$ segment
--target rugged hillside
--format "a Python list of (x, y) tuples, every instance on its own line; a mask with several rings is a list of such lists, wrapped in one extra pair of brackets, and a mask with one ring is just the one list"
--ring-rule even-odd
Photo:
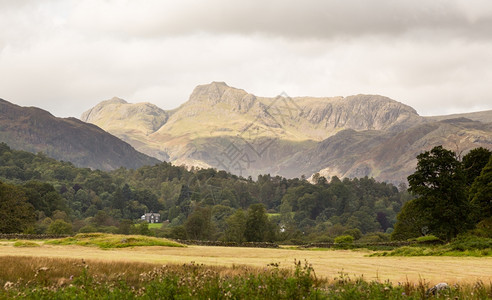
[(125, 141), (129, 143), (139, 151), (146, 154), (161, 160), (169, 160), (169, 156), (163, 151), (158, 150), (161, 145), (155, 144), (148, 136), (153, 133), (163, 126), (167, 121), (172, 112), (167, 112), (150, 103), (129, 104), (125, 100), (115, 97), (111, 99), (100, 103), (93, 108), (85, 112), (81, 117), (82, 121), (95, 124)]
[(96, 126), (82, 122), (75, 118), (58, 118), (41, 109), (33, 107), (20, 107), (0, 98), (0, 141), (6, 143), (13, 148), (35, 153), (42, 152), (56, 159), (73, 162), (77, 166), (106, 170), (112, 170), (120, 167), (135, 168), (145, 165), (153, 165), (160, 162), (158, 160), (138, 152), (131, 146)]
[(311, 97), (281, 97), (273, 98), (259, 97), (240, 89), (230, 87), (222, 82), (214, 82), (210, 84), (197, 86), (187, 102), (172, 112), (165, 112), (155, 107), (143, 109), (151, 104), (130, 104), (120, 99), (106, 100), (82, 115), (82, 120), (93, 123), (123, 139), (142, 152), (174, 163), (224, 169), (244, 176), (265, 173), (277, 174), (290, 177), (309, 176), (319, 171), (326, 176), (372, 176), (379, 180), (395, 182), (404, 181), (414, 168), (417, 154), (436, 145), (442, 144), (453, 150), (465, 151), (480, 146), (491, 148), (492, 144), (490, 125), (485, 124), (485, 120), (492, 120), (492, 111), (463, 115), (470, 118), (445, 121), (453, 117), (420, 117), (413, 108), (386, 97), (375, 95), (357, 95), (346, 97), (317, 98)]
[(400, 132), (363, 131), (345, 130), (321, 142), (311, 149), (296, 154), (296, 155), (281, 164), (282, 175), (291, 176), (299, 172), (310, 175), (319, 171), (320, 175), (327, 176), (358, 177), (368, 176), (394, 183), (405, 182), (408, 175), (412, 173), (416, 165), (416, 156), (422, 152), (430, 149), (437, 145), (441, 145), (463, 155), (473, 148), (480, 147), (492, 149), (492, 123), (487, 124), (463, 118), (459, 118), (421, 124)]

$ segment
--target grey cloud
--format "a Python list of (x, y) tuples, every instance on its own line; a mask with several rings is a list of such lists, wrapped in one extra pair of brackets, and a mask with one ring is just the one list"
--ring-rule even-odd
[(49, 110), (59, 116), (76, 116), (99, 101), (117, 96), (132, 102), (149, 101), (167, 109), (176, 107), (187, 99), (194, 86), (217, 80), (261, 96), (274, 96), (283, 91), (293, 96), (344, 96), (360, 93), (381, 94), (413, 106), (422, 114), (430, 114), (467, 111), (474, 109), (490, 109), (490, 84), (492, 77), (492, 39), (490, 35), (492, 8), (491, 0), (427, 0), (405, 1), (392, 0), (300, 1), (284, 0), (258, 1), (202, 0), (158, 1), (72, 0), (0, 1), (0, 97), (22, 105), (35, 105)]
[[(83, 24), (84, 27), (132, 36), (164, 36), (178, 34), (190, 34), (202, 32), (232, 34), (262, 34), (298, 38), (326, 38), (368, 35), (382, 35), (393, 36), (415, 31), (429, 30), (441, 34), (451, 34), (464, 38), (490, 38), (489, 30), (492, 24), (492, 2), (475, 0), (435, 1), (422, 0), (408, 1), (382, 0), (362, 0), (328, 1), (324, 0), (290, 1), (282, 0), (262, 1), (258, 0), (240, 1), (216, 0), (206, 1), (183, 0), (180, 5), (172, 5), (162, 2), (131, 2), (132, 10), (116, 10), (108, 14), (104, 7), (97, 11), (88, 6), (81, 6), (77, 16), (82, 19), (93, 17), (90, 24)], [(480, 2), (480, 11), (474, 8), (475, 2)]]

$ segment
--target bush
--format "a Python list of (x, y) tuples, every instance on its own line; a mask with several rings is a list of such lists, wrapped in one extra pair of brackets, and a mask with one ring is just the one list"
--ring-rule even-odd
[(314, 241), (314, 243), (333, 243), (334, 241), (334, 239), (328, 235), (324, 234), (324, 235), (317, 236), (309, 239)]
[(71, 234), (72, 232), (72, 224), (66, 222), (63, 220), (60, 219), (56, 220), (49, 225), (47, 232), (49, 234)]
[(93, 233), (98, 231), (96, 227), (92, 225), (87, 225), (80, 228), (79, 232), (82, 233)]
[(361, 237), (358, 242), (361, 243), (369, 243), (367, 244), (374, 243), (378, 243), (385, 242), (389, 241), (390, 237), (388, 234), (382, 233), (378, 232), (380, 233), (369, 233)]
[(350, 235), (342, 235), (337, 237), (336, 237), (334, 241), (336, 245), (337, 244), (353, 244), (354, 240), (354, 237)]
[(450, 243), (451, 250), (463, 251), (470, 250), (481, 250), (488, 249), (492, 248), (492, 238), (486, 238), (468, 235), (464, 236), (460, 236), (454, 240)]
[(359, 240), (362, 236), (362, 232), (357, 228), (353, 229), (349, 229), (344, 232), (343, 235), (349, 235), (353, 237), (355, 241), (356, 240)]
[(481, 221), (477, 224), (475, 229), (471, 232), (475, 235), (480, 237), (491, 238), (492, 238), (492, 217), (490, 218), (488, 218)]

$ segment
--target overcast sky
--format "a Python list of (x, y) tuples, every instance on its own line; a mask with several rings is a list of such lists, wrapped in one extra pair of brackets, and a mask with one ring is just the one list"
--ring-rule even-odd
[(81, 113), (101, 101), (117, 96), (131, 102), (151, 102), (164, 109), (172, 109), (186, 101), (196, 85), (220, 81), (260, 96), (275, 96), (284, 91), (291, 96), (345, 96), (362, 93), (384, 95), (414, 107), (422, 115), (434, 115), (492, 109), (492, 0), (407, 0), (306, 0), (243, 0), (116, 1), (76, 0), (0, 0), (0, 98), (24, 106), (38, 106), (60, 117), (72, 116), (79, 117)]

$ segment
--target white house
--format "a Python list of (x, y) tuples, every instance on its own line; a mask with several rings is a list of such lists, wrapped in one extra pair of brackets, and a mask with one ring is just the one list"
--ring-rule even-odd
[(141, 217), (142, 220), (146, 220), (149, 223), (160, 223), (161, 221), (161, 217), (159, 213), (154, 213), (150, 212), (152, 213), (146, 213), (143, 215)]

